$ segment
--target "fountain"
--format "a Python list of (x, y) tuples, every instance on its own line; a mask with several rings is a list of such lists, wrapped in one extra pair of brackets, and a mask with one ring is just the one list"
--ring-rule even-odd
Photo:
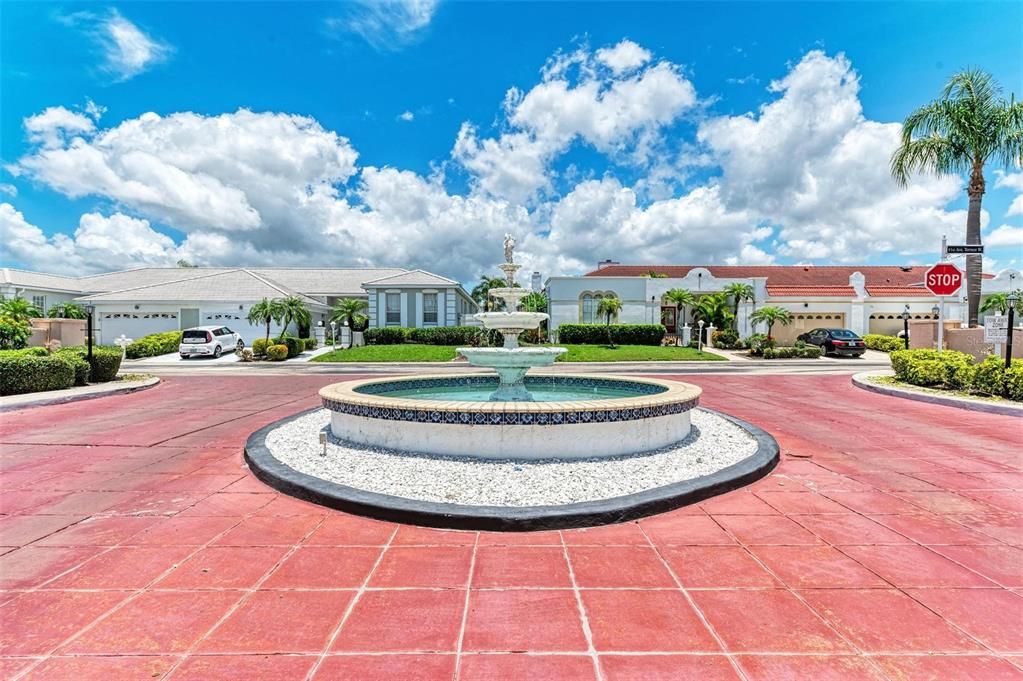
[(458, 348), (470, 364), (493, 372), (379, 378), (335, 383), (319, 390), (323, 408), (274, 423), (253, 434), (246, 445), (246, 459), (258, 477), (281, 491), (333, 507), (378, 517), (446, 527), (516, 530), (593, 525), (656, 513), (737, 487), (765, 475), (778, 461), (777, 443), (763, 431), (731, 417), (698, 409), (701, 388), (687, 383), (649, 378), (531, 371), (552, 365), (565, 348), (517, 346), (520, 332), (538, 328), (548, 315), (517, 309), (528, 291), (515, 285), (514, 238), (505, 235), (503, 272), (508, 286), (490, 291), (506, 308), (474, 315), (486, 329), (501, 332), (504, 347)]
[(474, 366), (492, 368), (499, 375), (498, 387), (490, 396), (490, 401), (533, 401), (533, 395), (526, 389), (524, 380), (529, 368), (551, 366), (558, 356), (566, 352), (566, 348), (550, 347), (524, 348), (518, 347), (518, 336), (524, 331), (536, 329), (550, 317), (544, 313), (519, 311), (520, 300), (529, 294), (528, 290), (515, 286), (515, 275), (522, 265), (514, 263), (515, 239), (507, 233), (504, 239), (504, 250), (505, 262), (500, 265), (507, 287), (490, 289), (489, 296), (503, 301), (505, 310), (479, 313), (473, 316), (488, 330), (496, 330), (504, 337), (503, 348), (458, 348), (457, 352), (463, 356)]

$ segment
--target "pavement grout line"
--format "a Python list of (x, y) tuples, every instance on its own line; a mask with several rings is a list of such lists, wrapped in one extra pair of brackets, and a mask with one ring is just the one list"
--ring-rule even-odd
[(577, 607), (581, 625), (587, 645), (587, 652), (592, 661), (596, 681), (604, 681), (604, 676), (597, 651), (594, 644), (592, 631), (573, 566), (565, 539), (563, 531), (559, 531), (563, 556), (566, 563)]
[(317, 660), (306, 674), (307, 681), (312, 679), (321, 666), (333, 645), (360, 599), (367, 589), (369, 583), (390, 547), (399, 530), (397, 525), (390, 535), (386, 543), (381, 549), (376, 560), (364, 579), (356, 593), (350, 601), (345, 611), (327, 641)]
[(463, 653), (464, 638), (467, 625), (473, 581), (475, 580), (475, 574), (477, 557), (479, 545), (479, 533), (477, 532), (474, 540), (472, 553), (470, 559), (469, 571), (465, 587), (465, 597), (463, 607), (463, 611), (456, 644), (456, 649), (455, 668), (453, 676), (454, 681), (459, 681), (461, 674), (461, 668)]

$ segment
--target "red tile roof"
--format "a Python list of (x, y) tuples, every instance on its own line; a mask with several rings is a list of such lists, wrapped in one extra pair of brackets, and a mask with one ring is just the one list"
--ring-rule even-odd
[(741, 278), (766, 277), (770, 286), (808, 286), (813, 287), (828, 286), (849, 287), (849, 275), (860, 271), (865, 277), (866, 285), (879, 287), (890, 286), (905, 287), (922, 284), (927, 266), (814, 266), (792, 265), (788, 266), (652, 265), (609, 265), (589, 273), (585, 276), (642, 276), (652, 271), (664, 274), (672, 278), (683, 278), (696, 266), (707, 270), (716, 278)]
[(855, 288), (848, 286), (769, 286), (767, 287), (768, 293), (771, 297), (800, 297), (815, 296), (838, 297), (855, 297)]
[(921, 286), (916, 287), (894, 286), (868, 286), (866, 288), (869, 296), (874, 297), (901, 297), (910, 296), (935, 297), (929, 291)]

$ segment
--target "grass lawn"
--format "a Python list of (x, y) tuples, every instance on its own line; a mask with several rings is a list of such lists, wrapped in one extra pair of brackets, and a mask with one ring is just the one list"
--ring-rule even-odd
[(630, 345), (619, 345), (613, 348), (603, 345), (564, 345), (568, 348), (568, 352), (560, 356), (557, 361), (562, 362), (604, 362), (627, 361), (691, 361), (695, 360), (726, 361), (723, 357), (691, 348), (685, 347)]
[(365, 346), (326, 353), (311, 359), (314, 362), (443, 362), (452, 360), (456, 357), (455, 346), (445, 346), (410, 344), (382, 345)]

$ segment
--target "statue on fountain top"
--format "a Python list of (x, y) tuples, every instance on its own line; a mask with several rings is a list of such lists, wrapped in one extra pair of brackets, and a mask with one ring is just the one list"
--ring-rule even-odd
[(504, 234), (504, 255), (506, 263), (513, 263), (513, 254), (516, 243), (515, 238), (509, 233)]

